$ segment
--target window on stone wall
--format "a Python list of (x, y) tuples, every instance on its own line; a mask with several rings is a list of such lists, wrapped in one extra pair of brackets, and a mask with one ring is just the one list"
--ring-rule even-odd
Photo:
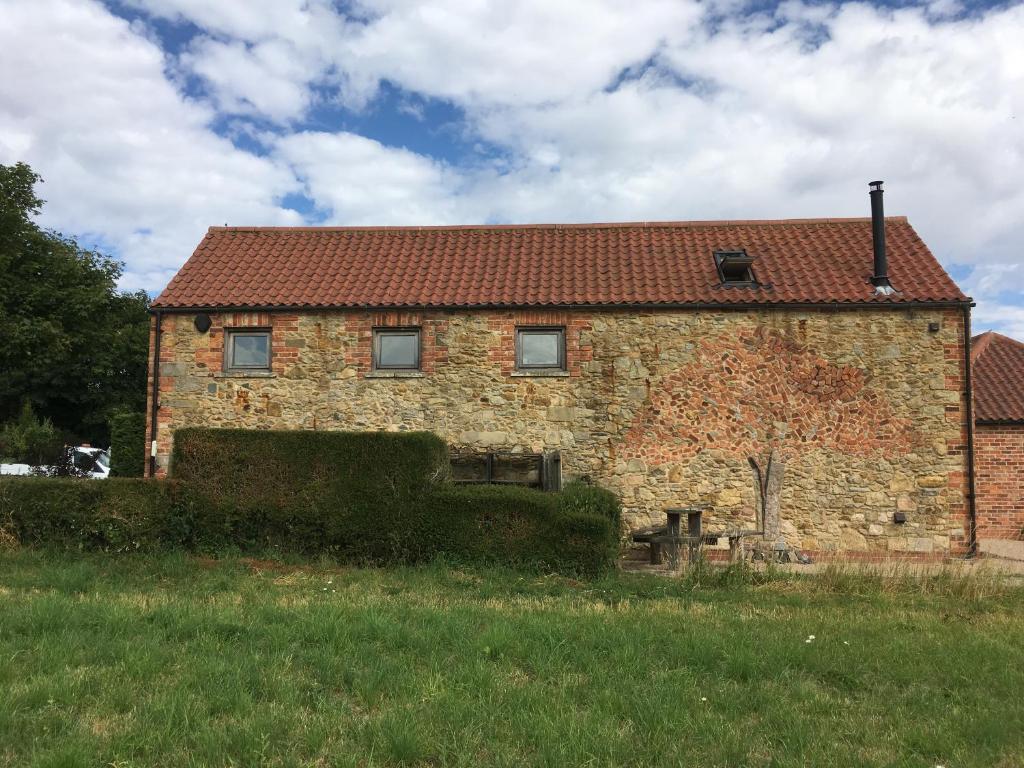
[(271, 366), (271, 334), (269, 330), (262, 330), (244, 329), (246, 330), (227, 330), (225, 353), (225, 369), (232, 371), (244, 372), (257, 371), (269, 371)]
[(566, 371), (565, 329), (561, 327), (536, 327), (534, 328), (517, 328), (516, 333), (516, 369), (527, 371)]
[(421, 366), (420, 328), (378, 328), (373, 330), (373, 366), (375, 370), (419, 370)]

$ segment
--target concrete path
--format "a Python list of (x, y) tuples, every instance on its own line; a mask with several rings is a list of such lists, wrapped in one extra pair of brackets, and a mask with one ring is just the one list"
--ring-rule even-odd
[[(841, 557), (816, 557), (811, 565), (792, 563), (773, 565), (778, 571), (811, 575), (821, 573), (831, 566), (856, 570), (876, 571), (885, 575), (925, 575), (949, 571), (961, 573), (984, 573), (1012, 577), (1015, 581), (1024, 579), (1024, 542), (1002, 541), (999, 545), (1017, 545), (1008, 547), (1001, 547), (1001, 551), (1020, 554), (1016, 557), (984, 551), (984, 555), (971, 559), (951, 558), (922, 561), (899, 556), (885, 557), (870, 560), (860, 559), (845, 559)], [(626, 572), (674, 575), (666, 565), (652, 566), (642, 557), (639, 550), (633, 550), (620, 561), (620, 568)], [(729, 563), (721, 560), (708, 560), (709, 566), (724, 567)], [(751, 562), (750, 566), (757, 570), (768, 567), (764, 562)]]
[(995, 557), (1003, 559), (1024, 562), (1024, 541), (993, 539), (979, 539), (978, 544), (982, 553), (991, 557)]

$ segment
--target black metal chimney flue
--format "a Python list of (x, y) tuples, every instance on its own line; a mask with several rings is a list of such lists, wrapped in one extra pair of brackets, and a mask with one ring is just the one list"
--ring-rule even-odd
[(876, 293), (889, 295), (894, 292), (888, 277), (888, 267), (885, 237), (885, 222), (883, 198), (882, 181), (869, 181), (871, 203), (872, 221), (872, 230), (874, 261), (874, 269), (871, 283), (876, 287)]

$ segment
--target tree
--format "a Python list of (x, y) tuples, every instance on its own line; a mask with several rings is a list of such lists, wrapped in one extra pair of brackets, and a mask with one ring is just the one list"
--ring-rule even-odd
[(127, 294), (116, 289), (123, 265), (103, 254), (81, 248), (73, 239), (39, 227), (33, 219), (44, 204), (33, 191), (41, 179), (26, 163), (0, 167), (0, 340), (0, 422), (14, 418), (28, 402), (36, 412), (75, 437), (105, 444), (109, 436), (107, 422), (112, 412), (123, 409), (144, 410), (148, 339), (148, 296), (142, 291)]
[(25, 402), (21, 412), (16, 420), (12, 420), (0, 428), (0, 458), (10, 461), (35, 465), (52, 464), (56, 462), (62, 453), (63, 445), (60, 435), (49, 420), (37, 418), (29, 402)]

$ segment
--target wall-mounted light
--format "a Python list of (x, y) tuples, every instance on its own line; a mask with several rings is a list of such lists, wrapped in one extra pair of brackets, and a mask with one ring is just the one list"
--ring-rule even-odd
[(212, 320), (208, 314), (203, 313), (195, 316), (194, 323), (196, 330), (200, 333), (206, 333), (210, 328), (212, 324)]

